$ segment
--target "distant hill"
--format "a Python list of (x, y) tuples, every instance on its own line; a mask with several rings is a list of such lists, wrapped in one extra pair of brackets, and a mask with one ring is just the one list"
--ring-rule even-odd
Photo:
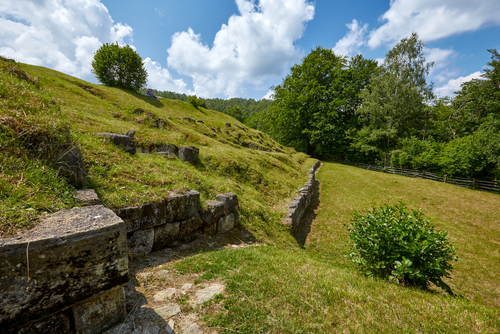
[[(272, 102), (271, 100), (265, 99), (260, 100), (239, 98), (223, 99), (215, 98), (213, 99), (203, 99), (209, 108), (229, 115), (252, 128), (263, 131), (264, 129), (262, 118), (271, 106)], [(184, 101), (188, 101), (189, 96), (185, 94), (181, 94), (168, 91), (163, 91), (153, 90), (154, 95), (170, 99)], [(142, 88), (139, 92), (145, 94), (147, 90)]]

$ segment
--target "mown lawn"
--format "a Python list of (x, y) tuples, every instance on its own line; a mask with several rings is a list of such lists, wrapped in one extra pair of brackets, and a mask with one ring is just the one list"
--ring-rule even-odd
[[(498, 211), (500, 196), (466, 189), (441, 183), (374, 172), (334, 163), (325, 163), (318, 174), (321, 185), (320, 205), (304, 248), (288, 244), (281, 244), (205, 253), (172, 264), (181, 272), (203, 272), (206, 279), (219, 276), (225, 279), (230, 296), (223, 300), (225, 311), (204, 319), (210, 324), (223, 332), (260, 333), (450, 333), (495, 333), (500, 331), (500, 257), (498, 249), (500, 234)], [(360, 274), (355, 265), (343, 256), (346, 250), (347, 233), (342, 224), (349, 221), (353, 211), (366, 209), (372, 204), (394, 204), (401, 200), (410, 208), (422, 208), (438, 229), (448, 229), (451, 242), (457, 247), (460, 260), (456, 263), (452, 278), (446, 280), (458, 297), (451, 297), (438, 288), (424, 291), (368, 278)]]

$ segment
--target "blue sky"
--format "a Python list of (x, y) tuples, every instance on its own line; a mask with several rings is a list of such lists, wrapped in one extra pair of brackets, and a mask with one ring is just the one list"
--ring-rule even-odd
[(149, 74), (148, 87), (208, 97), (242, 97), (259, 99), (269, 94), (269, 87), (279, 84), (291, 66), (318, 46), (333, 49), (336, 53), (350, 56), (360, 53), (370, 59), (382, 59), (390, 48), (402, 38), (416, 31), (427, 46), (426, 51), (427, 59), (436, 63), (429, 78), (435, 85), (435, 91), (440, 95), (449, 95), (459, 88), (462, 82), (479, 77), (490, 56), (486, 49), (495, 48), (500, 49), (500, 0), (394, 0), (390, 1), (272, 0), (185, 0), (181, 1), (79, 0), (66, 1), (60, 0), (20, 0), (12, 1), (0, 0), (0, 55), (12, 57), (19, 61), (52, 68), (96, 83), (90, 65), (93, 54), (102, 43), (117, 41), (122, 44), (132, 44), (143, 58)]

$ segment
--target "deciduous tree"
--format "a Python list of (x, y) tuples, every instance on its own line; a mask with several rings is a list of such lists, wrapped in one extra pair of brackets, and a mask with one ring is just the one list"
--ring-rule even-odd
[(433, 63), (427, 63), (423, 54), (424, 45), (414, 31), (410, 37), (402, 39), (396, 46), (387, 53), (384, 63), (379, 73), (373, 77), (368, 87), (362, 94), (362, 105), (357, 112), (363, 125), (356, 137), (354, 147), (367, 154), (383, 156), (395, 147), (400, 139), (414, 135), (421, 136), (425, 128), (427, 112), (424, 100), (432, 98), (432, 85), (427, 85), (426, 78)]
[(336, 55), (332, 50), (318, 47), (303, 59), (302, 63), (293, 66), (289, 75), (287, 75), (281, 84), (272, 88), (274, 92), (274, 106), (267, 113), (269, 120), (271, 134), (280, 142), (285, 145), (292, 146), (297, 150), (318, 156), (327, 157), (338, 156), (344, 154), (348, 145), (347, 130), (356, 123), (353, 119), (356, 109), (361, 101), (358, 95), (368, 82), (377, 65), (375, 61), (365, 59), (361, 56), (357, 56), (349, 60), (345, 57)]
[(147, 81), (147, 72), (143, 64), (142, 59), (139, 54), (128, 45), (123, 46), (119, 46), (118, 43), (112, 44), (105, 43), (96, 52), (92, 62), (93, 72), (99, 81), (105, 85), (113, 87), (118, 87), (128, 89), (137, 90), (145, 85)]

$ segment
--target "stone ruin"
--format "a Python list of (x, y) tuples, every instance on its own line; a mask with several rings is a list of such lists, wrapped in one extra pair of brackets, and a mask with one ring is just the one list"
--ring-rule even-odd
[[(40, 224), (28, 231), (8, 238), (0, 238), (0, 332), (19, 333), (78, 333), (99, 334), (126, 319), (126, 297), (124, 289), (128, 282), (128, 254), (144, 254), (172, 245), (175, 241), (191, 240), (198, 233), (214, 234), (226, 232), (239, 225), (238, 198), (232, 193), (217, 195), (215, 200), (207, 201), (206, 208), (201, 208), (199, 192), (188, 191), (183, 193), (171, 193), (161, 201), (145, 204), (141, 206), (121, 208), (113, 211), (101, 205), (86, 206), (42, 216)], [(90, 204), (97, 200), (95, 192), (80, 191), (80, 201)]]

